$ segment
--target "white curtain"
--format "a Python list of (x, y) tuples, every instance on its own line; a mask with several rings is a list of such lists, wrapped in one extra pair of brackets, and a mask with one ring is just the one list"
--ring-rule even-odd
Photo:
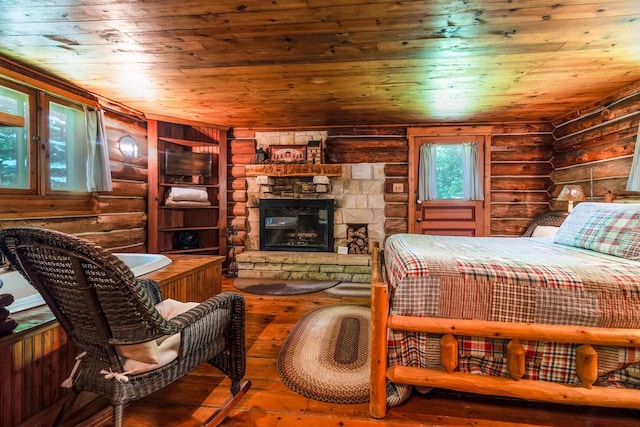
[(104, 121), (104, 112), (102, 109), (94, 110), (84, 106), (86, 124), (88, 149), (87, 168), (87, 175), (88, 191), (113, 191), (110, 168), (108, 147), (108, 143)]
[(626, 188), (627, 191), (640, 191), (640, 125), (639, 123), (638, 132), (636, 138), (636, 142), (632, 164), (628, 181)]
[(463, 200), (484, 200), (483, 189), (483, 180), (477, 143), (466, 143), (462, 145), (463, 147)]
[[(483, 179), (477, 143), (462, 143), (463, 153), (462, 157), (463, 167), (463, 200), (484, 200), (483, 187)], [(424, 144), (420, 146), (418, 188), (418, 201), (431, 200), (437, 199), (436, 166), (436, 154), (437, 144)]]
[(437, 198), (436, 175), (436, 144), (424, 144), (420, 146), (418, 194), (419, 201), (429, 200), (433, 200)]

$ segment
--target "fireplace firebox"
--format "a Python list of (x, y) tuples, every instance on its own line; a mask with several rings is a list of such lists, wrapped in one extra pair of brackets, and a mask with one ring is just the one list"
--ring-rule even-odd
[(260, 250), (267, 251), (302, 251), (333, 252), (334, 240), (333, 229), (334, 199), (261, 199), (259, 203), (260, 217)]

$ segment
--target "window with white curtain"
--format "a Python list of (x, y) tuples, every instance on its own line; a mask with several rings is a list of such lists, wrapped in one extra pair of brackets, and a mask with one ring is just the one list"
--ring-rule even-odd
[(640, 123), (639, 125), (636, 137), (636, 142), (632, 164), (626, 188), (627, 191), (640, 191)]
[(89, 193), (93, 191), (111, 191), (112, 187), (109, 165), (108, 148), (102, 111), (90, 109), (85, 105), (56, 97), (44, 92), (10, 81), (0, 79), (0, 112), (23, 117), (25, 121), (25, 126), (0, 126), (0, 194), (36, 194)]
[(419, 177), (418, 191), (420, 200), (483, 200), (482, 175), (477, 142), (457, 144), (424, 144), (420, 146)]

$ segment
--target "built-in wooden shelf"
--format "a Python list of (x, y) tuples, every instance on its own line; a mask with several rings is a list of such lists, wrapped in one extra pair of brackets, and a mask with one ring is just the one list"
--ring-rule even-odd
[(16, 115), (0, 112), (0, 127), (24, 127), (25, 123), (24, 117)]
[(246, 176), (296, 177), (327, 176), (342, 176), (342, 168), (340, 164), (263, 164), (261, 165), (246, 165), (245, 170)]

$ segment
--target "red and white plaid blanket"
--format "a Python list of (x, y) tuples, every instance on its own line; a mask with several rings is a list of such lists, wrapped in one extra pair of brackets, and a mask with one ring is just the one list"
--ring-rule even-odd
[[(545, 239), (519, 238), (472, 238), (448, 236), (407, 235), (393, 235), (385, 242), (385, 266), (390, 289), (390, 314), (499, 321), (620, 328), (640, 328), (640, 263), (591, 251), (553, 243)], [(574, 354), (576, 345), (525, 341), (527, 371), (524, 378), (574, 384), (581, 384), (575, 372)], [(442, 369), (439, 356), (439, 336), (416, 333), (391, 332), (388, 341), (390, 366), (399, 365)], [(460, 360), (459, 371), (501, 376), (508, 376), (506, 364), (506, 340), (459, 337)], [(621, 348), (594, 346), (599, 355), (599, 385), (622, 386), (640, 388), (640, 348)]]

